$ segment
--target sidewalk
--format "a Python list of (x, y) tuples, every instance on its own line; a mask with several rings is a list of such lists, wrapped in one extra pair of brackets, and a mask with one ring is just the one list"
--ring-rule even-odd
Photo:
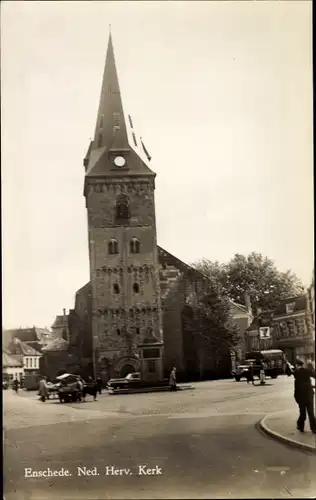
[(309, 425), (308, 418), (305, 424), (305, 433), (300, 433), (296, 428), (296, 423), (298, 416), (298, 411), (294, 407), (293, 409), (280, 412), (267, 414), (259, 423), (260, 428), (268, 435), (287, 444), (300, 449), (311, 452), (316, 453), (316, 435), (311, 432)]

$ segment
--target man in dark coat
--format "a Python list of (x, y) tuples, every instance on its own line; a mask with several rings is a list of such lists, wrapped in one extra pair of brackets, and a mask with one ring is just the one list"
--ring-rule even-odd
[(299, 407), (299, 417), (297, 421), (297, 428), (300, 432), (304, 432), (304, 427), (306, 419), (306, 412), (308, 415), (311, 431), (316, 434), (316, 421), (314, 411), (314, 394), (311, 382), (311, 377), (315, 377), (315, 373), (309, 368), (305, 368), (302, 360), (297, 360), (293, 373), (295, 379), (294, 392), (294, 398)]

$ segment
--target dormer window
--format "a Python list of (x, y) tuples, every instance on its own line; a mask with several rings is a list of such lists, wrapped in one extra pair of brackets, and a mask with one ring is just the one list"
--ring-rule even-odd
[(140, 253), (140, 241), (138, 240), (139, 239), (135, 237), (131, 239), (130, 244), (130, 253), (132, 253), (137, 254), (135, 253)]
[(108, 253), (112, 255), (120, 253), (118, 251), (118, 243), (116, 239), (111, 239), (108, 244)]
[(286, 312), (287, 314), (291, 314), (294, 313), (295, 305), (294, 301), (293, 303), (286, 304)]

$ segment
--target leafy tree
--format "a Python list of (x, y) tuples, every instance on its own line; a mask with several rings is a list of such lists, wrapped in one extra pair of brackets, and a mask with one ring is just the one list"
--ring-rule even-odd
[(230, 351), (234, 349), (239, 343), (238, 331), (231, 317), (231, 305), (228, 298), (223, 292), (223, 288), (215, 281), (210, 281), (207, 288), (190, 296), (189, 309), (185, 317), (186, 327), (189, 328), (193, 335), (193, 345), (198, 357), (199, 363), (200, 378), (202, 378), (206, 365), (209, 369), (210, 361), (212, 360), (214, 373), (221, 369), (228, 372), (230, 364)]
[(285, 272), (280, 272), (276, 267), (274, 261), (261, 255), (260, 253), (253, 252), (246, 256), (237, 253), (227, 264), (213, 263), (205, 259), (196, 263), (195, 266), (198, 270), (210, 278), (211, 282), (215, 282), (230, 298), (240, 303), (245, 304), (246, 293), (250, 297), (253, 311), (255, 314), (258, 308), (265, 310), (277, 307), (281, 300), (286, 298), (304, 293), (304, 288), (301, 282), (294, 273), (289, 270)]

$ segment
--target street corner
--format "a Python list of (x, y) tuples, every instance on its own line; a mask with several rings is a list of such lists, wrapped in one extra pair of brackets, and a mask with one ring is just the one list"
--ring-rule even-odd
[(264, 434), (289, 446), (306, 452), (316, 454), (316, 437), (308, 427), (308, 423), (306, 423), (306, 431), (302, 433), (296, 429), (296, 424), (297, 416), (294, 410), (285, 410), (281, 412), (270, 413), (263, 417), (257, 424), (258, 427)]

